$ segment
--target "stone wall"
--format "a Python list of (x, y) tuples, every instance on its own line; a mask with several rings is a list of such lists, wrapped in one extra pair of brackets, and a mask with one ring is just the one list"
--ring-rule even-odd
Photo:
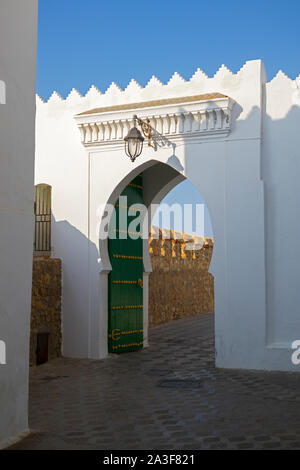
[[(166, 239), (167, 231), (152, 228), (149, 243), (149, 247), (153, 272), (150, 276), (149, 289), (149, 325), (152, 326), (192, 315), (214, 311), (214, 278), (208, 271), (213, 249), (213, 238), (193, 239), (190, 235), (171, 232), (171, 239)], [(48, 360), (61, 356), (61, 301), (62, 289), (61, 260), (43, 257), (33, 257), (32, 299), (30, 347), (30, 365), (36, 365), (37, 333), (49, 333), (48, 354)]]
[(214, 277), (208, 272), (213, 250), (213, 238), (194, 238), (190, 235), (171, 232), (171, 240), (165, 230), (152, 229), (149, 242), (152, 267), (153, 271), (150, 275), (149, 290), (149, 326), (165, 323), (173, 320), (201, 313), (214, 312)]
[(62, 338), (61, 329), (61, 302), (62, 288), (61, 283), (62, 279), (61, 270), (61, 259), (34, 257), (33, 262), (32, 291), (31, 329), (30, 340), (30, 365), (36, 365), (37, 333), (49, 333), (48, 356), (49, 360), (57, 357), (61, 355), (61, 342)]

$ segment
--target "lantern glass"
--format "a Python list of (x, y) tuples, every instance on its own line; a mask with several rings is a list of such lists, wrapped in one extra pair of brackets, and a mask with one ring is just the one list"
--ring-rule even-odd
[(136, 158), (141, 154), (143, 143), (138, 139), (132, 138), (127, 141), (128, 151), (129, 156), (134, 160)]
[(133, 161), (140, 155), (142, 151), (144, 138), (142, 136), (139, 130), (135, 127), (133, 127), (125, 138), (125, 149), (126, 155), (130, 157), (131, 160)]

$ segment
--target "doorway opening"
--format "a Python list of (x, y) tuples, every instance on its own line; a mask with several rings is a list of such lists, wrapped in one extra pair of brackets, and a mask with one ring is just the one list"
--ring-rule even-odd
[[(157, 325), (209, 312), (213, 318), (214, 304), (214, 278), (209, 271), (214, 242), (209, 212), (198, 190), (175, 170), (167, 165), (156, 163), (128, 179), (114, 201), (114, 210), (111, 216), (108, 230), (109, 234), (107, 246), (110, 265), (107, 280), (107, 309), (108, 353), (117, 353), (135, 351), (148, 345), (148, 328)], [(170, 217), (166, 225), (166, 218), (159, 219), (156, 214), (161, 212), (161, 208), (166, 208)], [(181, 217), (181, 228), (176, 212), (176, 205)], [(158, 178), (163, 180), (160, 187), (155, 188)], [(194, 220), (202, 213), (202, 220)], [(154, 170), (158, 173), (153, 181)], [(147, 227), (147, 236), (145, 240), (145, 227)], [(163, 171), (166, 178), (162, 178)]]
[(36, 358), (36, 365), (41, 365), (47, 362), (48, 362), (49, 339), (49, 334), (48, 332), (44, 332), (42, 333), (37, 333), (37, 337)]
[[(214, 277), (209, 271), (213, 250), (214, 241), (212, 227), (209, 212), (204, 200), (200, 193), (189, 181), (185, 180), (172, 189), (161, 202), (152, 220), (149, 241), (149, 247), (152, 269), (149, 279), (149, 327), (204, 313), (212, 313), (214, 309)], [(169, 208), (174, 208), (173, 212)]]

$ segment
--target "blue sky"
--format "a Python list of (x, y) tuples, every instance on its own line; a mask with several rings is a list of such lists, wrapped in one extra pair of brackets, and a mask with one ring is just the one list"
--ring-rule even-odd
[(300, 73), (299, 29), (300, 0), (252, 0), (247, 2), (232, 0), (211, 2), (199, 0), (180, 1), (176, 0), (115, 0), (110, 2), (102, 0), (39, 0), (39, 19), (37, 91), (46, 99), (55, 88), (64, 96), (74, 87), (84, 94), (93, 82), (103, 92), (113, 80), (124, 88), (133, 77), (144, 86), (154, 73), (165, 83), (175, 70), (188, 79), (199, 66), (209, 75), (213, 75), (223, 62), (236, 73), (246, 60), (261, 58), (264, 62), (270, 79), (280, 67), (293, 79)]
[[(37, 92), (46, 100), (55, 88), (64, 98), (73, 87), (84, 94), (94, 83), (103, 93), (113, 80), (124, 89), (132, 77), (144, 86), (153, 74), (166, 83), (175, 70), (187, 80), (199, 66), (209, 75), (213, 75), (223, 62), (234, 72), (238, 71), (246, 60), (261, 58), (264, 62), (270, 80), (280, 68), (293, 79), (300, 74), (299, 28), (300, 18), (300, 0), (257, 0), (245, 1), (229, 0), (225, 1), (181, 0), (116, 0), (112, 1), (96, 0), (39, 0), (39, 18), (37, 80)], [(175, 189), (170, 196), (172, 200), (180, 200), (188, 190), (192, 202), (196, 193), (185, 183)]]

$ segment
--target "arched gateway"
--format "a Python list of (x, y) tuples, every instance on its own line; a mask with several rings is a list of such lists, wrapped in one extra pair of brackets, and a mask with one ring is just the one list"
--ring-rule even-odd
[[(280, 334), (283, 330), (276, 309), (270, 313), (266, 285), (271, 298), (277, 282), (273, 277), (268, 252), (272, 244), (272, 235), (266, 240), (266, 230), (270, 231), (273, 223), (267, 210), (265, 190), (270, 208), (274, 206), (271, 199), (276, 197), (265, 183), (270, 181), (272, 170), (267, 147), (272, 139), (269, 134), (274, 131), (266, 114), (270, 101), (275, 106), (278, 81), (267, 83), (262, 62), (248, 61), (236, 75), (223, 66), (212, 79), (199, 70), (188, 82), (175, 73), (166, 86), (153, 77), (144, 89), (133, 80), (123, 92), (115, 83), (102, 96), (94, 86), (84, 98), (74, 89), (65, 101), (55, 92), (46, 104), (38, 99), (36, 181), (51, 184), (53, 191), (53, 243), (56, 256), (62, 257), (64, 269), (63, 319), (64, 355), (103, 358), (114, 346), (111, 335), (120, 334), (122, 329), (114, 326), (108, 305), (120, 306), (107, 301), (115, 288), (114, 298), (121, 294), (117, 283), (127, 279), (111, 278), (112, 256), (125, 254), (99, 236), (103, 226), (108, 204), (116, 205), (119, 195), (142, 175), (142, 199), (146, 207), (159, 202), (179, 182), (188, 178), (204, 197), (211, 215), (215, 240), (211, 270), (215, 280), (215, 331), (216, 365), (222, 367), (291, 369), (289, 342), (292, 337), (292, 325), (299, 325), (299, 320), (291, 313), (288, 333)], [(148, 277), (151, 270), (147, 240), (143, 240), (139, 253), (132, 255), (143, 259), (133, 276), (143, 277), (143, 288), (136, 295), (134, 306), (143, 305), (143, 317), (139, 319), (132, 343), (148, 345)], [(124, 138), (133, 124), (134, 114), (143, 120), (148, 119), (151, 125), (162, 139), (154, 149), (145, 145), (142, 153), (133, 164), (124, 152)]]

